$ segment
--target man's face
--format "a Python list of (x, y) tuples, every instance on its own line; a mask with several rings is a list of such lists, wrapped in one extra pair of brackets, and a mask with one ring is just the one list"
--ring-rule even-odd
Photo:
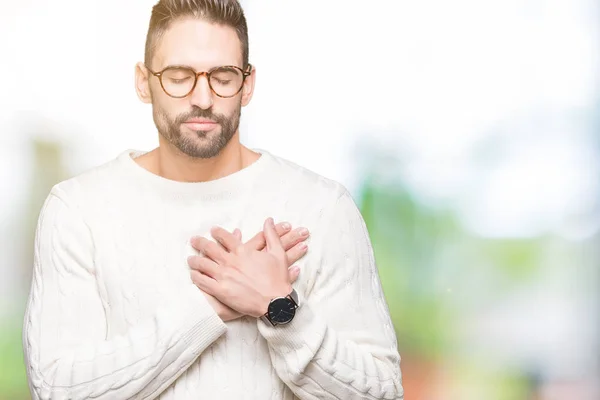
[[(161, 87), (159, 79), (150, 75), (148, 79), (152, 102), (154, 120), (160, 134), (183, 153), (196, 158), (211, 158), (217, 156), (238, 130), (242, 105), (248, 101), (246, 94), (249, 88), (247, 82), (238, 94), (230, 98), (221, 98), (211, 91), (206, 76), (200, 76), (192, 93), (183, 98), (173, 98), (167, 95)], [(220, 66), (237, 66), (243, 69), (241, 45), (234, 28), (214, 24), (195, 19), (185, 19), (172, 24), (160, 41), (150, 68), (155, 71), (161, 71), (168, 66), (188, 66), (200, 73)]]

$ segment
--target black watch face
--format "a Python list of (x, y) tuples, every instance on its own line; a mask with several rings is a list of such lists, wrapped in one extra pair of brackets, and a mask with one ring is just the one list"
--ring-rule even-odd
[(270, 320), (275, 323), (280, 324), (284, 324), (290, 322), (293, 318), (295, 314), (295, 304), (290, 300), (286, 298), (279, 298), (281, 299), (276, 299), (270, 303), (268, 310), (268, 315)]

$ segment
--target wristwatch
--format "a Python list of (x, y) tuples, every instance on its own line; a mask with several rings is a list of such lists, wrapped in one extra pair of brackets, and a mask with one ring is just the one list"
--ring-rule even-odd
[(263, 322), (269, 323), (273, 326), (286, 324), (292, 321), (295, 315), (296, 310), (299, 306), (298, 296), (296, 290), (292, 289), (291, 293), (285, 297), (280, 297), (272, 299), (269, 304), (268, 310), (264, 315), (260, 317)]

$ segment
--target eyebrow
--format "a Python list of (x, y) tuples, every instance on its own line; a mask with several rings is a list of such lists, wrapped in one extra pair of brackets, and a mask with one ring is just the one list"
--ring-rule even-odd
[[(183, 68), (192, 70), (198, 72), (192, 67), (188, 65), (176, 64), (172, 65), (168, 65), (162, 68), (162, 70), (169, 68)], [(227, 66), (217, 66), (213, 67), (208, 70), (209, 71), (217, 69), (221, 69), (230, 72), (238, 72), (236, 69), (229, 65), (225, 65)]]
[(218, 69), (229, 72), (239, 72), (238, 70), (229, 66), (222, 66), (220, 67), (216, 67), (212, 69)]

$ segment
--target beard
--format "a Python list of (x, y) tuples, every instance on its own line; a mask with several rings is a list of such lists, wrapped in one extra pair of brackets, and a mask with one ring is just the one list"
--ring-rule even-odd
[[(228, 143), (235, 134), (239, 126), (241, 111), (241, 99), (239, 104), (230, 116), (214, 113), (209, 109), (203, 109), (195, 107), (190, 111), (179, 115), (173, 119), (161, 108), (157, 106), (153, 106), (153, 113), (154, 121), (159, 133), (170, 143), (183, 153), (194, 158), (208, 159), (217, 156)], [(193, 135), (186, 134), (182, 133), (182, 124), (192, 118), (206, 118), (216, 122), (220, 128), (220, 132), (217, 127), (213, 130), (208, 132), (202, 131), (195, 131)]]

